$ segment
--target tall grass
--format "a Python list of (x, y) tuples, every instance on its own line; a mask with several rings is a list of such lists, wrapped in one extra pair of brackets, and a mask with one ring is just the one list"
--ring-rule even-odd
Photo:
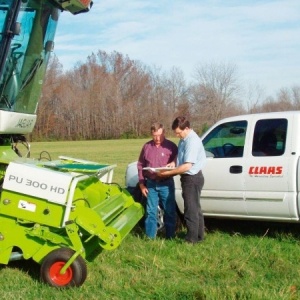
[[(43, 284), (39, 280), (39, 266), (31, 261), (22, 261), (14, 262), (0, 268), (0, 280), (1, 292), (4, 299), (151, 299), (267, 299), (300, 299), (300, 273), (298, 253), (299, 249), (299, 225), (224, 220), (206, 219), (207, 234), (204, 243), (194, 245), (184, 244), (181, 239), (184, 234), (184, 229), (179, 230), (175, 240), (164, 240), (162, 236), (153, 241), (145, 238), (142, 231), (138, 226), (129, 234), (118, 248), (112, 251), (103, 251), (93, 262), (88, 264), (88, 277), (82, 287), (70, 289), (55, 289)], [(36, 156), (41, 150), (50, 151), (53, 160), (60, 154), (105, 163), (117, 163), (114, 180), (122, 185), (124, 181), (124, 174), (127, 163), (136, 160), (141, 147), (145, 140), (122, 140), (120, 141), (60, 142), (32, 144), (32, 156)]]

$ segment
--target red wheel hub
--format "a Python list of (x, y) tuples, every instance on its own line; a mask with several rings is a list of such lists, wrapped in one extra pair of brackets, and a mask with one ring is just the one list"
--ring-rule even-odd
[(69, 266), (67, 269), (65, 273), (64, 274), (60, 274), (61, 269), (64, 267), (65, 263), (66, 262), (56, 262), (50, 267), (49, 272), (49, 274), (52, 281), (57, 285), (64, 286), (68, 284), (72, 280), (73, 274), (72, 270)]

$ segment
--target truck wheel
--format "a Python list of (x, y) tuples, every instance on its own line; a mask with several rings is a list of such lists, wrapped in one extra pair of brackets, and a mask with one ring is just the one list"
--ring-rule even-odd
[(159, 232), (163, 231), (164, 227), (164, 210), (159, 206), (158, 205), (157, 218), (157, 231)]
[[(136, 202), (141, 203), (146, 213), (147, 198), (143, 196), (140, 189), (139, 184), (137, 184), (135, 188), (128, 190), (131, 194)], [(158, 205), (157, 218), (157, 231), (159, 232), (163, 230), (164, 229), (164, 225), (163, 214), (164, 214), (163, 209), (159, 206)], [(144, 229), (146, 214), (145, 214), (138, 223), (140, 227)]]
[(48, 254), (43, 261), (40, 272), (42, 281), (54, 287), (66, 287), (81, 286), (84, 282), (87, 276), (87, 269), (86, 264), (84, 260), (81, 256), (78, 256), (73, 263), (69, 266), (64, 274), (60, 274), (60, 271), (68, 260), (71, 258), (74, 253), (74, 251), (68, 248), (61, 248), (53, 251)]

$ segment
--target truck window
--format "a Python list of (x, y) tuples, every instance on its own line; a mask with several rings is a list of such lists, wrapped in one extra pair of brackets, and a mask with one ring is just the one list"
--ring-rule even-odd
[(253, 137), (252, 150), (252, 156), (278, 156), (282, 155), (285, 151), (286, 140), (287, 128), (287, 119), (266, 119), (264, 120), (260, 120), (256, 123)]
[(208, 154), (207, 156), (212, 156), (216, 158), (242, 157), (244, 149), (245, 138), (247, 127), (247, 121), (235, 121), (221, 124), (212, 130), (203, 140), (203, 144)]

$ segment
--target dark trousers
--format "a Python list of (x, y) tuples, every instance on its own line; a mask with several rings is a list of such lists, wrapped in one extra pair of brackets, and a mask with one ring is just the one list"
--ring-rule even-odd
[(182, 174), (181, 176), (182, 194), (184, 202), (184, 217), (186, 224), (187, 228), (187, 232), (186, 239), (191, 242), (196, 242), (200, 241), (204, 239), (204, 219), (200, 204), (200, 199), (201, 191), (203, 187), (204, 183), (204, 178), (201, 171), (194, 175)]

